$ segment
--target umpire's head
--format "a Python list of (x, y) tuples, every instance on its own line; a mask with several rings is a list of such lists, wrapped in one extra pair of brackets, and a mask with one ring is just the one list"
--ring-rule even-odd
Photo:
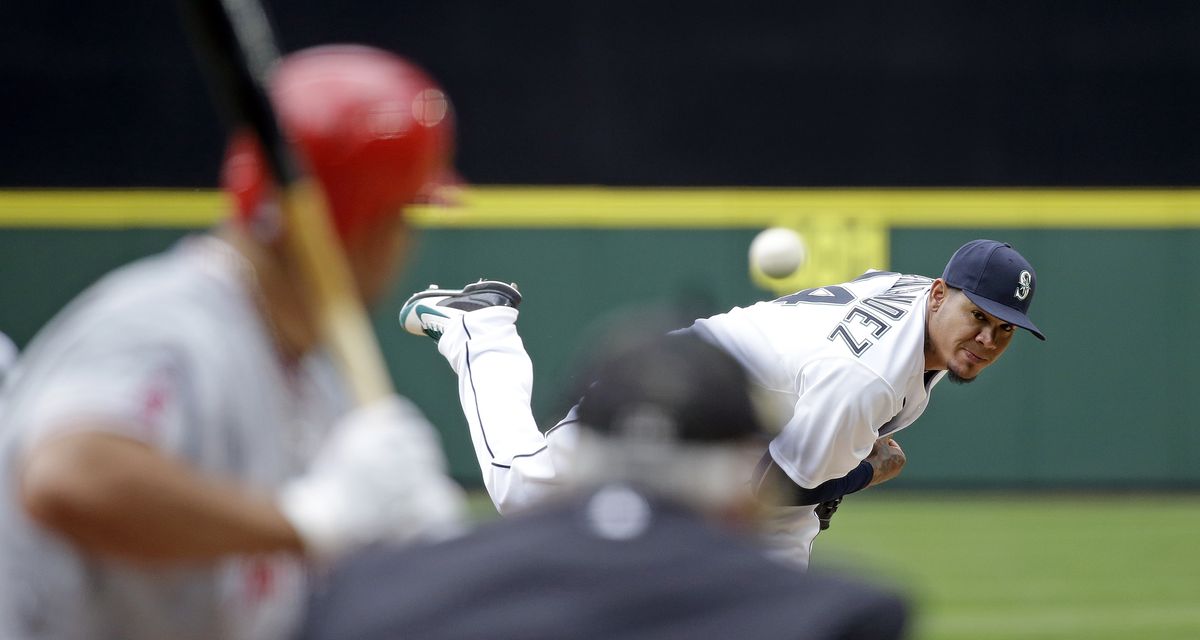
[(623, 481), (700, 508), (727, 508), (745, 503), (749, 496), (748, 481), (765, 443), (766, 435), (751, 396), (745, 371), (730, 355), (687, 332), (667, 333), (653, 329), (630, 330), (628, 326), (619, 326), (595, 345), (592, 356), (579, 378), (585, 385), (575, 414), (582, 426), (578, 451), (567, 473), (580, 484), (590, 485)]

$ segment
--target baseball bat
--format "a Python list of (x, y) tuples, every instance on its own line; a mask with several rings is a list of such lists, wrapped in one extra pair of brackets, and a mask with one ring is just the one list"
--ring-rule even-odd
[(299, 275), (309, 295), (309, 312), (316, 320), (321, 339), (329, 347), (357, 404), (362, 405), (391, 394), (393, 390), (379, 346), (325, 207), (325, 199), (317, 182), (303, 172), (300, 158), (289, 145), (271, 105), (267, 88), (268, 75), (280, 57), (273, 30), (260, 0), (180, 0), (185, 21), (215, 100), (233, 128), (246, 128), (258, 139), (270, 170), (280, 189), (286, 231), (283, 249), (299, 268)]

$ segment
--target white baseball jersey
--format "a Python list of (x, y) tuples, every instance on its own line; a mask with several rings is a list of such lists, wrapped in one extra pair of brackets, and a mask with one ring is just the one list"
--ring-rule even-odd
[(305, 571), (299, 560), (284, 556), (232, 557), (214, 565), (167, 569), (146, 569), (81, 555), (69, 543), (31, 521), (17, 501), (15, 465), (32, 444), (81, 422), (135, 439), (201, 470), (271, 494), (306, 467), (327, 429), (347, 406), (330, 362), (318, 357), (287, 366), (276, 354), (269, 328), (257, 312), (241, 258), (219, 239), (203, 236), (185, 240), (169, 252), (137, 262), (110, 274), (74, 301), (34, 339), (9, 377), (0, 410), (0, 637), (74, 639), (283, 638), (293, 632), (305, 598)]
[[(804, 291), (697, 321), (689, 331), (731, 353), (747, 370), (753, 385), (768, 398), (780, 431), (768, 447), (773, 458), (798, 485), (809, 488), (849, 473), (869, 454), (876, 439), (907, 427), (925, 410), (931, 389), (944, 374), (926, 375), (924, 368), (925, 313), (931, 279), (872, 270), (852, 282)], [(460, 397), (487, 489), (501, 514), (518, 510), (541, 499), (561, 478), (564, 459), (576, 443), (573, 411), (544, 436), (538, 430), (529, 407), (532, 389), (532, 366), (514, 326), (517, 310), (498, 306), (469, 313), (447, 326), (438, 347), (458, 375)], [(780, 554), (805, 567), (819, 524), (811, 506), (782, 509), (775, 523)]]
[(925, 309), (931, 279), (872, 270), (852, 282), (800, 292), (695, 322), (694, 332), (732, 354), (746, 368), (753, 384), (765, 392), (774, 405), (773, 415), (784, 417), (780, 430), (769, 446), (772, 458), (800, 486), (810, 488), (850, 472), (869, 454), (876, 439), (910, 425), (926, 408), (930, 390), (942, 375), (926, 377), (924, 367)]

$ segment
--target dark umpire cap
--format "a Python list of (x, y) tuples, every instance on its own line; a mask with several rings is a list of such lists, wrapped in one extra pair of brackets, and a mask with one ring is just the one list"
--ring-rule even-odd
[(1039, 339), (1045, 340), (1045, 336), (1027, 315), (1036, 289), (1036, 274), (1028, 261), (1009, 244), (992, 240), (978, 239), (967, 243), (957, 250), (947, 264), (942, 277), (947, 285), (962, 290), (968, 298), (982, 310), (1003, 321), (1026, 329)]
[(591, 381), (582, 392), (577, 415), (582, 425), (596, 432), (633, 441), (660, 442), (683, 441), (715, 444), (765, 437), (763, 426), (750, 396), (747, 375), (739, 363), (723, 351), (685, 331), (668, 335), (657, 332), (642, 332), (638, 335), (624, 334), (594, 350), (599, 354), (584, 371), (581, 381)]

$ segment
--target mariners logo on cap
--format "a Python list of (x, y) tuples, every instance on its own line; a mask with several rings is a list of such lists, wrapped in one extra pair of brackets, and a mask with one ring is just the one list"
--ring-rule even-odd
[(1014, 295), (1019, 300), (1023, 301), (1030, 295), (1032, 288), (1032, 276), (1030, 272), (1026, 270), (1020, 272), (1018, 279), (1019, 283)]

